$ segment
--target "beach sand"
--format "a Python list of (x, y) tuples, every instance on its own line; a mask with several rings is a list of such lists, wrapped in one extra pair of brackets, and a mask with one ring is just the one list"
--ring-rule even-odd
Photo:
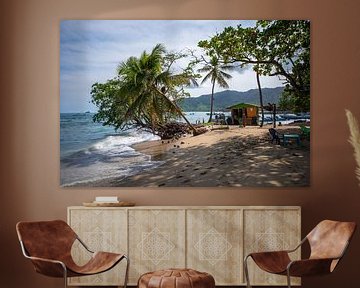
[[(308, 186), (310, 179), (310, 143), (304, 139), (299, 147), (294, 143), (285, 147), (271, 143), (268, 131), (270, 125), (262, 128), (249, 126), (244, 128), (235, 127), (225, 130), (213, 130), (198, 136), (188, 135), (177, 140), (152, 141), (140, 143), (133, 146), (139, 152), (150, 155), (153, 160), (165, 161), (161, 166), (123, 179), (108, 179), (92, 182), (91, 186), (106, 187), (116, 187), (120, 186), (129, 187), (133, 186), (152, 187), (218, 187), (230, 186), (241, 187), (267, 187)], [(298, 126), (281, 126), (276, 129), (282, 133), (301, 133)]]

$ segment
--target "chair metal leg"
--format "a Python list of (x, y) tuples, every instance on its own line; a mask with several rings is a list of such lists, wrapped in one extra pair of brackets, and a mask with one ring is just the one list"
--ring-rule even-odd
[(128, 277), (129, 269), (130, 260), (128, 260), (130, 259), (126, 256), (123, 257), (126, 259), (126, 270), (125, 275), (124, 284), (123, 288), (127, 288)]
[(288, 288), (291, 288), (291, 281), (289, 269), (287, 269), (287, 280)]
[(68, 287), (67, 282), (67, 270), (66, 266), (62, 263), (61, 264), (62, 266), (64, 271), (63, 275), (64, 279), (64, 287), (66, 288)]
[(247, 288), (251, 288), (249, 277), (248, 269), (247, 260), (248, 259), (250, 255), (247, 255), (244, 259), (244, 270), (245, 276), (247, 287)]

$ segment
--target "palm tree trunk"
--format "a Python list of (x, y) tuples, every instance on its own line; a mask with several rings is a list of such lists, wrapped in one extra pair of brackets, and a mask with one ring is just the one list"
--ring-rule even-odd
[(213, 107), (214, 103), (214, 93), (215, 79), (213, 79), (212, 91), (210, 105), (210, 116), (208, 122), (212, 122)]
[(275, 102), (273, 105), (273, 128), (276, 128), (276, 118), (277, 108)]
[(174, 101), (173, 104), (177, 111), (180, 115), (185, 121), (193, 132), (194, 133), (196, 134), (197, 132), (196, 128), (191, 124), (185, 116), (182, 111)]
[(179, 115), (183, 118), (193, 132), (195, 136), (197, 132), (197, 131), (195, 127), (191, 124), (185, 116), (180, 108), (177, 104), (177, 103), (170, 100), (165, 94), (155, 87), (156, 91), (161, 95), (169, 102), (171, 103)]
[(261, 118), (260, 127), (263, 127), (264, 121), (264, 113), (263, 102), (263, 98), (261, 86), (260, 81), (259, 74), (260, 73), (256, 72), (257, 83), (258, 85), (260, 101), (261, 114)]

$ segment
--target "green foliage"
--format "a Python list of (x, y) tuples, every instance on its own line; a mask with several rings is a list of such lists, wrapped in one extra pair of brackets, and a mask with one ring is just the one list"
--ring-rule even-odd
[(309, 95), (299, 95), (291, 86), (287, 85), (284, 89), (284, 90), (279, 100), (279, 110), (298, 112), (306, 112), (310, 111), (310, 99)]
[(158, 44), (153, 49), (151, 53), (143, 52), (139, 58), (132, 56), (118, 66), (118, 77), (107, 81), (106, 83), (95, 83), (92, 87), (91, 91), (92, 101), (98, 108), (98, 112), (94, 115), (94, 121), (102, 122), (105, 125), (112, 125), (119, 129), (125, 128), (129, 125), (134, 125), (150, 129), (155, 133), (166, 123), (173, 119), (184, 115), (175, 102), (187, 96), (183, 88), (195, 82), (197, 75), (193, 73), (191, 67), (188, 67), (179, 73), (176, 74), (171, 71), (172, 64), (187, 55), (181, 54), (166, 54), (164, 45)]
[(241, 66), (248, 65), (253, 65), (253, 69), (261, 75), (273, 76), (277, 76), (284, 80), (284, 82), (290, 86), (289, 90), (292, 90), (295, 98), (302, 98), (296, 100), (296, 109), (301, 110), (305, 110), (309, 106), (310, 92), (310, 22), (306, 20), (275, 20), (257, 21), (256, 27), (244, 28), (240, 25), (236, 27), (226, 27), (222, 32), (215, 35), (209, 40), (199, 41), (198, 46), (204, 49), (207, 55), (211, 57), (218, 54), (225, 63), (230, 63), (239, 62)]
[(111, 79), (104, 83), (96, 83), (92, 85), (91, 96), (92, 94), (92, 103), (98, 107), (98, 112), (93, 116), (93, 120), (97, 122), (101, 122), (105, 125), (113, 125), (116, 129), (120, 128), (124, 121), (124, 116), (130, 104), (126, 97), (121, 97), (120, 92), (120, 82), (116, 77), (115, 79)]

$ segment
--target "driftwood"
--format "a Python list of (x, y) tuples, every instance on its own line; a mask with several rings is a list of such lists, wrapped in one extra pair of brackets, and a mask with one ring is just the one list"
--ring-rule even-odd
[(196, 136), (206, 133), (208, 130), (206, 127), (196, 127), (196, 131), (193, 132), (193, 135)]
[(156, 130), (157, 135), (163, 140), (168, 139), (178, 138), (185, 134), (187, 134), (191, 132), (187, 124), (183, 123), (173, 122), (171, 122), (157, 127)]
[(156, 133), (162, 140), (173, 139), (177, 139), (186, 134), (191, 134), (192, 132), (194, 136), (196, 136), (202, 134), (208, 131), (209, 130), (205, 127), (201, 125), (194, 125), (196, 131), (192, 131), (188, 125), (184, 123), (175, 122), (171, 122), (165, 124), (156, 126), (155, 131), (156, 129)]

